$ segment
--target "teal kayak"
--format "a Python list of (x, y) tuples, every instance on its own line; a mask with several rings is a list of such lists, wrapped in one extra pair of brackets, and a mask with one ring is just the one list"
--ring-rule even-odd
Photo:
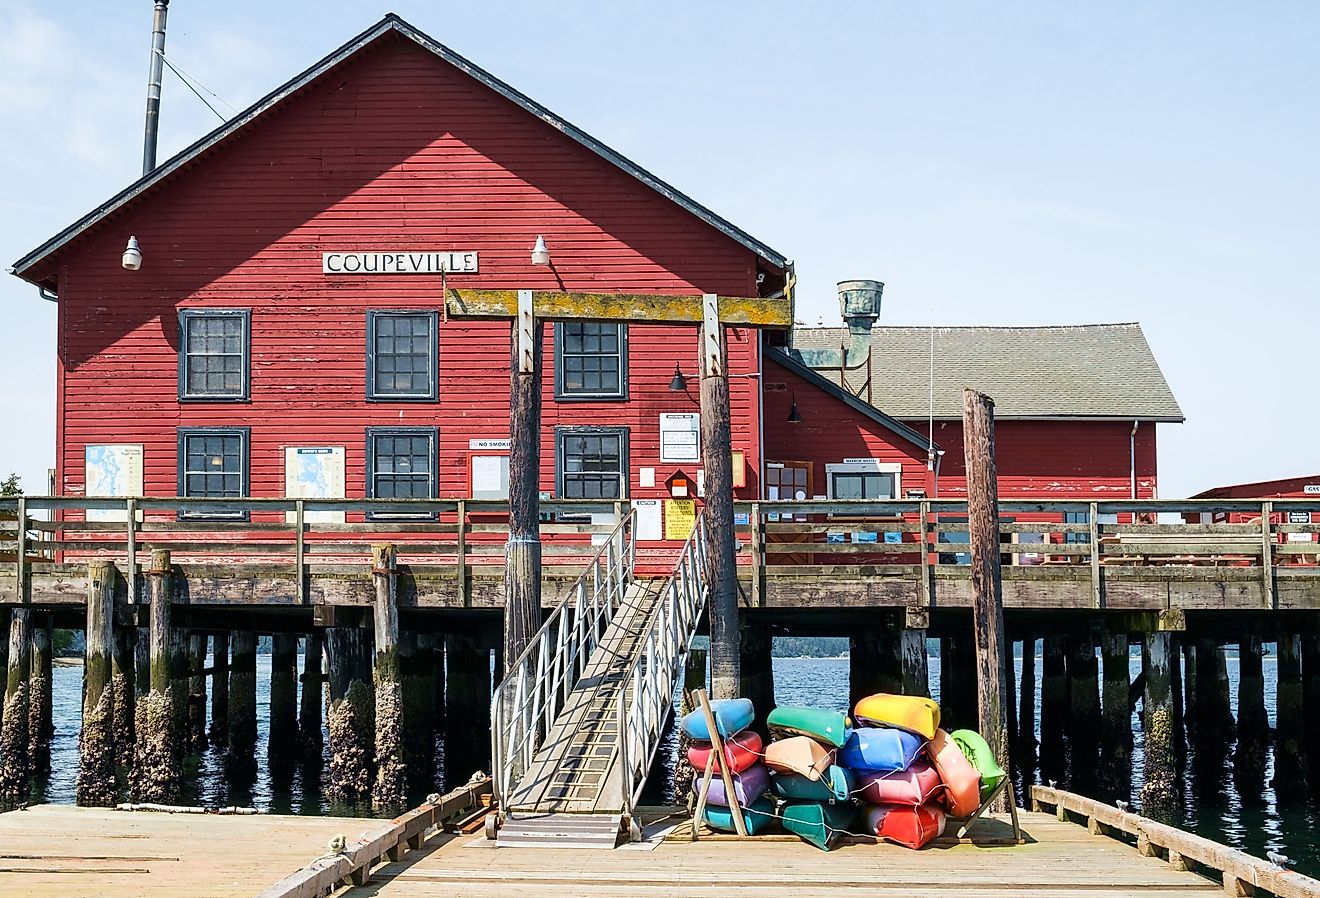
[(838, 765), (831, 765), (816, 781), (800, 774), (780, 774), (772, 777), (771, 787), (776, 795), (789, 800), (822, 802), (823, 803), (848, 802), (856, 786), (855, 778), (851, 771)]
[(785, 829), (797, 835), (814, 846), (828, 851), (837, 837), (845, 833), (854, 821), (857, 809), (851, 802), (831, 804), (824, 804), (817, 802), (799, 801), (786, 803), (781, 809), (781, 821)]
[[(755, 716), (753, 704), (748, 698), (715, 700), (709, 702), (720, 737), (725, 738), (737, 734), (751, 725)], [(709, 742), (710, 735), (705, 717), (701, 709), (697, 708), (683, 717), (681, 721), (682, 730), (692, 739)]]
[[(772, 799), (764, 795), (750, 805), (742, 809), (744, 822), (749, 835), (754, 835), (762, 830), (776, 819), (775, 805)], [(704, 815), (705, 823), (712, 829), (725, 832), (736, 832), (731, 809), (727, 807), (707, 805)]]
[(848, 735), (848, 719), (840, 712), (817, 708), (797, 706), (778, 706), (768, 715), (767, 726), (774, 736), (806, 736), (836, 748), (842, 747)]

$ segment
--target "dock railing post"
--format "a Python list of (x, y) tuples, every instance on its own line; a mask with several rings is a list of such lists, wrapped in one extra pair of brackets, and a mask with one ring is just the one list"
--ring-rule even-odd
[[(979, 728), (1003, 769), (1009, 770), (1009, 749), (1007, 728), (1005, 646), (1000, 559), (1001, 552), (996, 473), (993, 399), (967, 387), (964, 391), (963, 423), (968, 491), (968, 524), (972, 564), (973, 608), (977, 663), (977, 691)], [(1001, 793), (991, 810), (1007, 811), (1009, 798)]]
[(920, 605), (925, 608), (931, 607), (933, 602), (931, 559), (931, 542), (930, 501), (923, 500), (919, 504), (919, 529), (918, 534), (920, 549), (920, 582), (918, 586), (918, 600)]
[(1269, 609), (1277, 609), (1277, 597), (1274, 585), (1273, 565), (1274, 561), (1274, 545), (1271, 520), (1273, 511), (1273, 503), (1269, 501), (1262, 501), (1261, 506), (1261, 516), (1262, 559), (1261, 557), (1264, 606)]
[(1104, 608), (1103, 586), (1102, 582), (1100, 533), (1098, 521), (1098, 504), (1094, 502), (1089, 504), (1088, 513), (1090, 552), (1090, 570), (1093, 605), (1097, 608)]
[(303, 499), (297, 499), (295, 505), (295, 567), (296, 589), (296, 602), (299, 606), (308, 604), (308, 590), (305, 549), (305, 504)]

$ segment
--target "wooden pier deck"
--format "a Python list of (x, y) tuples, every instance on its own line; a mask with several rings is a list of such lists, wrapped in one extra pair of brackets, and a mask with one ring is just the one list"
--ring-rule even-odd
[(919, 852), (888, 844), (848, 844), (826, 854), (793, 837), (764, 837), (753, 840), (677, 840), (613, 850), (496, 849), (480, 835), (437, 836), (419, 851), (374, 870), (371, 882), (347, 893), (352, 898), (379, 896), (383, 898), (514, 898), (564, 896), (623, 896), (667, 898), (744, 895), (822, 896), (837, 895), (949, 896), (1039, 894), (1095, 898), (1220, 893), (1221, 885), (1193, 873), (1176, 871), (1159, 859), (1141, 857), (1132, 846), (1089, 834), (1085, 827), (1059, 821), (1052, 815), (1022, 812), (1027, 845), (1006, 845), (1007, 824), (996, 819), (979, 824), (970, 837), (982, 844), (958, 844), (950, 837)]
[(234, 816), (121, 811), (40, 804), (27, 809), (0, 814), (0, 895), (32, 898), (122, 898), (147, 895), (175, 898), (223, 898), (249, 896), (328, 851), (329, 840), (340, 833), (351, 839), (381, 822), (369, 819), (257, 815)]

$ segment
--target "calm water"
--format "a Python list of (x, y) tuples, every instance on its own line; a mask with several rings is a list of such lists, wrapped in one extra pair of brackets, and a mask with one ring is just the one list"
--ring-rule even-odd
[[(1280, 851), (1298, 861), (1298, 871), (1320, 877), (1320, 811), (1313, 805), (1280, 806), (1267, 784), (1262, 800), (1243, 801), (1234, 787), (1231, 752), (1225, 752), (1225, 764), (1207, 771), (1190, 757), (1187, 764), (1188, 786), (1181, 819), (1171, 821), (1211, 839), (1263, 856), (1266, 850)], [(322, 796), (316, 770), (296, 769), (273, 777), (268, 764), (258, 763), (254, 780), (239, 784), (226, 779), (223, 753), (212, 747), (202, 756), (187, 785), (184, 801), (210, 805), (249, 804), (273, 812), (315, 814), (368, 814), (371, 809), (352, 805), (331, 805)], [(72, 804), (77, 766), (77, 737), (80, 715), (81, 666), (54, 669), (54, 712), (57, 730), (52, 746), (52, 773), (44, 787), (46, 801)], [(776, 701), (783, 704), (805, 704), (846, 710), (848, 691), (848, 659), (775, 658)], [(258, 655), (258, 760), (266, 757), (270, 656)], [(664, 782), (670, 777), (677, 742), (671, 734), (662, 753), (664, 767), (653, 773), (652, 800), (665, 796)], [(1142, 738), (1139, 720), (1134, 713), (1134, 769), (1130, 800), (1138, 808), (1142, 777)], [(1271, 724), (1274, 720), (1275, 661), (1271, 653), (1264, 658), (1266, 702)], [(930, 659), (932, 697), (939, 700), (940, 674), (938, 658)], [(1228, 669), (1233, 688), (1232, 705), (1236, 715), (1237, 658), (1228, 656)], [(1140, 672), (1140, 657), (1132, 657), (1132, 678)], [(1038, 656), (1036, 696), (1039, 702), (1041, 662)], [(1272, 769), (1266, 769), (1265, 783), (1272, 781)], [(1194, 768), (1203, 782), (1191, 781)], [(1015, 659), (1015, 670), (1020, 678), (1021, 662)]]

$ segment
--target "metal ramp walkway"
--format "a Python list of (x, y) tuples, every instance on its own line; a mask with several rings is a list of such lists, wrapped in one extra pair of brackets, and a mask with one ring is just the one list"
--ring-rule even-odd
[(632, 516), (619, 525), (568, 595), (560, 602), (496, 690), (492, 702), (495, 813), (492, 817), (499, 846), (586, 847), (613, 848), (624, 831), (635, 835), (632, 813), (669, 715), (678, 672), (705, 604), (705, 525), (700, 517), (669, 579), (633, 580)]

